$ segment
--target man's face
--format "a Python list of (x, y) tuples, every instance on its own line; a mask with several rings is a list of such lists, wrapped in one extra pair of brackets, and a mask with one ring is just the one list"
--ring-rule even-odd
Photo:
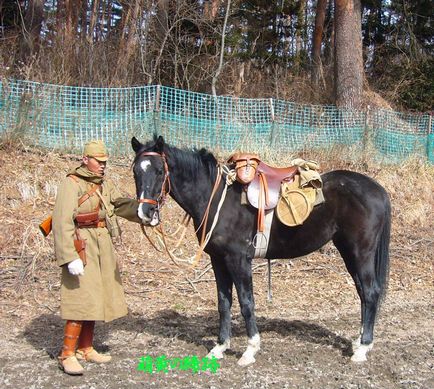
[(103, 176), (105, 171), (106, 165), (106, 161), (99, 161), (96, 159), (92, 157), (84, 156), (83, 159), (83, 164), (86, 165), (87, 169), (92, 172), (98, 175)]

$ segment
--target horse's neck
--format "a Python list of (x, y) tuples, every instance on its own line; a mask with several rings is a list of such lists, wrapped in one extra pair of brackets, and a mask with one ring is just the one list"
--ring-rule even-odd
[(214, 184), (215, 178), (209, 176), (205, 166), (199, 166), (198, 173), (193, 178), (190, 172), (190, 168), (186, 166), (183, 166), (181, 162), (173, 163), (169, 164), (171, 188), (171, 196), (181, 207), (186, 212), (192, 217), (195, 223), (200, 222), (207, 206)]

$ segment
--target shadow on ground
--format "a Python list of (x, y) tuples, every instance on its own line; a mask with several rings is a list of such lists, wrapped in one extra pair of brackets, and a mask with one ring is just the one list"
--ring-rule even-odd
[[(137, 334), (144, 333), (156, 337), (161, 337), (170, 339), (175, 338), (198, 346), (202, 346), (209, 350), (214, 346), (214, 341), (209, 340), (210, 334), (217, 338), (218, 332), (218, 319), (217, 314), (198, 315), (185, 315), (173, 310), (161, 310), (153, 318), (147, 318), (131, 312), (128, 316), (106, 324), (98, 323), (96, 327), (95, 346), (103, 352), (108, 351), (109, 347), (105, 343), (112, 332), (121, 331)], [(329, 346), (341, 351), (342, 355), (346, 356), (351, 355), (351, 341), (339, 336), (320, 325), (297, 320), (290, 321), (282, 319), (270, 319), (258, 316), (258, 327), (261, 334), (276, 333), (279, 337), (297, 340), (301, 342), (312, 343)], [(23, 338), (37, 350), (45, 350), (52, 359), (57, 356), (62, 343), (64, 322), (58, 315), (44, 314), (34, 319), (24, 330), (20, 336)], [(245, 336), (243, 320), (234, 320), (232, 335), (238, 337)], [(134, 344), (128, 344), (128, 348), (134, 348)]]

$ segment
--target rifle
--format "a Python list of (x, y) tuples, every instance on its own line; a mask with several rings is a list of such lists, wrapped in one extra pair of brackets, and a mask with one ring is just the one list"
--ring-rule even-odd
[(47, 237), (50, 233), (52, 229), (52, 217), (51, 215), (45, 219), (42, 223), (39, 224), (39, 228), (44, 237)]

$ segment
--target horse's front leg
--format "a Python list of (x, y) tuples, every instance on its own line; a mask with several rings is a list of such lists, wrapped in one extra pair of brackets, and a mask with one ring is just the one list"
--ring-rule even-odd
[(248, 345), (246, 350), (238, 361), (238, 365), (243, 366), (247, 366), (255, 362), (255, 355), (260, 349), (260, 336), (257, 327), (255, 313), (255, 306), (253, 290), (251, 259), (246, 259), (245, 257), (228, 262), (228, 266), (232, 275), (235, 285), (242, 315), (245, 321), (246, 329), (248, 337)]
[(231, 327), (231, 317), (232, 295), (233, 283), (232, 278), (226, 267), (225, 262), (216, 260), (212, 255), (211, 260), (217, 284), (218, 302), (218, 308), (220, 319), (220, 324), (218, 342), (216, 346), (208, 353), (207, 357), (209, 358), (214, 357), (218, 359), (223, 358), (224, 354), (223, 353), (230, 347)]

